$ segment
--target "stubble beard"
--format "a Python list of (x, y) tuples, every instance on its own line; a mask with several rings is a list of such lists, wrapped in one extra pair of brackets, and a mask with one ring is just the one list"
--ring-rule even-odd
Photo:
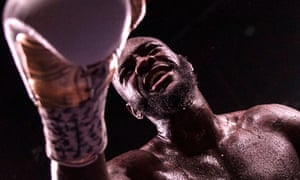
[(185, 59), (180, 59), (180, 66), (174, 70), (179, 72), (180, 78), (175, 86), (170, 90), (168, 92), (151, 94), (146, 98), (142, 98), (137, 105), (137, 109), (139, 109), (144, 115), (149, 116), (156, 118), (162, 119), (167, 118), (179, 112), (184, 110), (190, 106), (191, 106), (194, 100), (194, 95), (193, 91), (197, 85), (196, 77), (191, 68), (188, 64)]

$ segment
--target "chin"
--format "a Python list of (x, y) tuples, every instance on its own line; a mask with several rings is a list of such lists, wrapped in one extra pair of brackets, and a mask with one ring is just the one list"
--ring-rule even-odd
[(152, 117), (161, 118), (166, 118), (172, 116), (172, 115), (184, 110), (190, 106), (191, 106), (194, 99), (194, 95), (193, 90), (194, 89), (193, 84), (189, 83), (192, 81), (180, 81), (183, 83), (175, 83), (170, 86), (163, 92), (154, 93), (150, 95), (146, 98), (142, 99), (138, 106), (140, 106), (138, 108), (142, 110), (144, 114)]
[(137, 107), (140, 110), (147, 116), (159, 118), (166, 118), (171, 116), (175, 114), (188, 108), (191, 106), (194, 100), (195, 96), (194, 90), (197, 89), (197, 82), (195, 74), (191, 71), (190, 66), (187, 65), (187, 61), (181, 59), (181, 66), (173, 70), (176, 74), (176, 78), (172, 78), (172, 81), (167, 82), (162, 88), (155, 92), (148, 93), (146, 98), (142, 98), (140, 102), (138, 102)]

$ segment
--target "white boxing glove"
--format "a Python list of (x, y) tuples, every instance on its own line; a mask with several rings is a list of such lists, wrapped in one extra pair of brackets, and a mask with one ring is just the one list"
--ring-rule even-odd
[(17, 67), (29, 95), (38, 108), (43, 121), (48, 157), (69, 166), (82, 166), (93, 161), (97, 154), (104, 151), (106, 144), (106, 130), (103, 115), (108, 85), (111, 81), (112, 75), (118, 63), (116, 62), (130, 33), (141, 21), (145, 13), (145, 0), (17, 0), (8, 0), (4, 8), (3, 21), (5, 36)]
[(28, 34), (47, 47), (51, 46), (61, 55), (73, 63), (79, 65), (83, 65), (92, 64), (97, 62), (103, 60), (115, 51), (126, 39), (128, 35), (131, 22), (131, 8), (129, 0), (114, 0), (110, 1), (104, 0), (91, 0), (87, 1), (81, 0), (9, 0), (5, 7), (3, 22), (7, 37), (15, 39), (17, 33), (21, 33)]
[[(108, 60), (113, 63), (112, 59), (109, 59), (113, 54), (118, 55), (131, 30), (131, 8), (129, 0), (115, 0), (111, 1), (103, 0), (91, 0), (87, 1), (79, 0), (9, 0), (5, 6), (3, 17), (3, 22), (5, 35), (14, 58), (16, 64), (28, 92), (35, 102), (39, 92), (32, 92), (36, 88), (30, 87), (31, 75), (31, 71), (27, 61), (31, 61), (31, 54), (25, 51), (25, 58), (24, 53), (20, 45), (20, 41), (24, 40), (23, 45), (30, 40), (39, 43), (47, 52), (60, 61), (63, 61), (71, 65), (84, 67)], [(42, 62), (31, 62), (31, 64), (51, 64), (45, 55), (41, 54), (43, 58)], [(26, 46), (28, 52), (31, 48), (34, 51), (39, 48)]]

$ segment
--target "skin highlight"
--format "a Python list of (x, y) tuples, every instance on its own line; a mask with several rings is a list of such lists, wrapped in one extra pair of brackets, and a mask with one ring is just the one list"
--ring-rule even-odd
[[(198, 88), (192, 65), (183, 57), (174, 53), (167, 45), (157, 39), (146, 37), (138, 37), (129, 40), (119, 62), (119, 69), (115, 74), (113, 80), (114, 87), (127, 103), (127, 109), (136, 117), (144, 116), (152, 122), (157, 128), (157, 136), (139, 149), (118, 156), (107, 163), (108, 171), (112, 177), (119, 177), (120, 179), (144, 177), (151, 179), (212, 179), (216, 178), (225, 179), (294, 179), (300, 177), (300, 167), (299, 158), (300, 146), (296, 139), (300, 137), (300, 113), (296, 110), (286, 106), (275, 104), (258, 105), (248, 109), (224, 114), (214, 114)], [(148, 162), (153, 162), (152, 166), (147, 167)], [(143, 164), (143, 172), (140, 168), (139, 164)]]

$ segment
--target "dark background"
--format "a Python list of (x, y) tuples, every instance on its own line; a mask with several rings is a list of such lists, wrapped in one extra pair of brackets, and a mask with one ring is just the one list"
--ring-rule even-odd
[[(300, 50), (300, 1), (296, 0), (238, 0), (148, 0), (147, 13), (143, 22), (132, 34), (132, 36), (153, 36), (159, 38), (165, 42), (176, 52), (186, 56), (193, 64), (198, 77), (200, 89), (216, 114), (243, 109), (257, 104), (270, 103), (282, 103), (300, 109), (300, 68), (299, 64)], [(36, 179), (40, 180), (49, 179), (49, 162), (45, 156), (43, 135), (39, 117), (35, 108), (27, 96), (23, 85), (14, 65), (1, 29), (0, 91), (0, 179), (21, 179), (28, 180)], [(124, 108), (125, 103), (116, 93), (113, 88), (110, 88), (108, 99), (106, 114), (109, 142), (106, 152), (108, 160), (121, 153), (140, 146), (148, 141), (155, 133), (154, 127), (146, 120), (135, 120)], [(5, 1), (1, 0), (1, 9)]]

